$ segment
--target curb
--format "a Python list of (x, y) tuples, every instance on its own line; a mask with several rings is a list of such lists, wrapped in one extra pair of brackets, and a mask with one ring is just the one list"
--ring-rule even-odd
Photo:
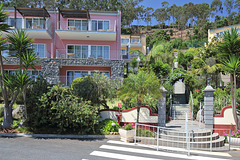
[(15, 137), (19, 137), (36, 138), (48, 138), (65, 139), (111, 139), (120, 138), (120, 136), (118, 135), (65, 135), (49, 134), (32, 134), (16, 133), (0, 133), (0, 137), (11, 137), (11, 138)]

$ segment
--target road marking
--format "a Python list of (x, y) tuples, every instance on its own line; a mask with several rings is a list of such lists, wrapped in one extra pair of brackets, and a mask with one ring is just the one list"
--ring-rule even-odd
[(114, 153), (111, 153), (99, 151), (94, 151), (89, 155), (103, 157), (107, 158), (111, 158), (125, 160), (130, 160), (128, 159), (135, 160), (163, 160), (161, 159), (149, 158), (136, 156), (126, 155)]
[(199, 156), (189, 156), (182, 154), (171, 153), (158, 151), (153, 151), (141, 149), (130, 148), (126, 147), (122, 147), (106, 145), (104, 145), (100, 146), (101, 149), (105, 149), (119, 151), (135, 153), (144, 154), (152, 155), (156, 156), (160, 156), (179, 158), (187, 159), (200, 160), (208, 158), (206, 159), (210, 160), (222, 160), (219, 158), (214, 158)]
[[(205, 151), (191, 150), (190, 153), (198, 154), (211, 155), (220, 156), (229, 157), (233, 157), (230, 154), (222, 152), (209, 152)], [(128, 146), (134, 146), (138, 147), (136, 146), (146, 147), (146, 145), (143, 145), (139, 144), (135, 145), (134, 143), (127, 143), (119, 141), (110, 140), (108, 141), (107, 142), (107, 143), (114, 144), (118, 144)], [(177, 151), (182, 151), (187, 152), (187, 150), (179, 148), (169, 147), (164, 147), (163, 146), (159, 147), (160, 150), (164, 150)], [(156, 144), (155, 146), (150, 146), (150, 145), (146, 148), (156, 148)]]

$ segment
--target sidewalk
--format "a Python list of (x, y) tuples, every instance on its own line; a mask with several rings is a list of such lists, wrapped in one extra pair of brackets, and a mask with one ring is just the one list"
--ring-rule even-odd
[(66, 135), (50, 134), (32, 134), (16, 133), (0, 133), (0, 137), (12, 137), (10, 138), (19, 137), (38, 138), (48, 138), (65, 139), (113, 139), (120, 138), (120, 136), (118, 135)]

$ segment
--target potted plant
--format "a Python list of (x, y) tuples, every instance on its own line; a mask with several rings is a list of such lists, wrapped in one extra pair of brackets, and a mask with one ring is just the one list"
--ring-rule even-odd
[(119, 133), (121, 137), (121, 138), (120, 140), (127, 143), (132, 142), (133, 142), (135, 133), (134, 126), (133, 128), (131, 124), (127, 124), (126, 126), (126, 124), (122, 127), (124, 128), (119, 128)]
[[(231, 145), (233, 145), (240, 146), (240, 130), (234, 130), (236, 131), (232, 131), (231, 135), (231, 139), (230, 142), (231, 140)], [(227, 136), (228, 142), (229, 140), (229, 135), (225, 134), (223, 135)]]

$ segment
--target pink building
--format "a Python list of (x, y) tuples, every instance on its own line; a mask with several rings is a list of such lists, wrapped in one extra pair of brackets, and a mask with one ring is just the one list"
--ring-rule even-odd
[[(73, 79), (83, 76), (92, 74), (97, 71), (103, 74), (105, 74), (112, 78), (123, 77), (124, 67), (124, 63), (121, 59), (121, 11), (90, 11), (66, 9), (58, 9), (58, 11), (49, 11), (44, 8), (24, 8), (16, 7), (16, 8), (8, 10), (9, 17), (7, 21), (8, 24), (13, 26), (13, 30), (20, 29), (24, 29), (28, 33), (30, 38), (34, 39), (34, 43), (32, 47), (41, 60), (39, 66), (37, 67), (37, 71), (30, 71), (35, 76), (41, 73), (51, 83), (58, 83), (59, 81), (64, 85), (70, 85)], [(5, 69), (10, 71), (17, 69), (17, 65), (14, 64), (14, 60), (10, 61), (6, 61)], [(3, 54), (8, 57), (8, 51), (4, 51)], [(3, 36), (7, 36), (5, 32)]]

